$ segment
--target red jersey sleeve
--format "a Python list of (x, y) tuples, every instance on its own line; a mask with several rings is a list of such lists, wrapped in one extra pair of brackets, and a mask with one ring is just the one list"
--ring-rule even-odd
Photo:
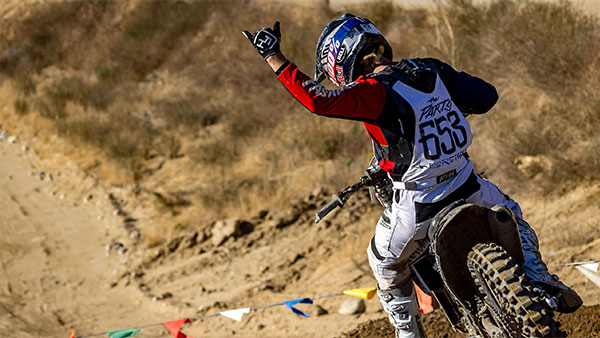
[(313, 80), (299, 70), (295, 64), (291, 63), (279, 73), (278, 78), (290, 93), (303, 105), (313, 113), (326, 116), (364, 121), (375, 121), (384, 108), (386, 97), (386, 90), (384, 86), (373, 78), (361, 77), (354, 82), (340, 89), (334, 90), (327, 90), (319, 83)]

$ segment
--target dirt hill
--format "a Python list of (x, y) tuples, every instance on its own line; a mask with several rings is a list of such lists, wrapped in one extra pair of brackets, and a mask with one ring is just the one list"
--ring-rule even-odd
[[(79, 333), (93, 333), (238, 308), (274, 303), (289, 299), (327, 294), (351, 288), (374, 286), (364, 252), (372, 231), (372, 223), (381, 210), (370, 205), (366, 194), (358, 194), (344, 210), (315, 226), (311, 214), (329, 198), (322, 189), (292, 202), (285, 209), (264, 211), (244, 221), (243, 232), (217, 241), (214, 223), (211, 230), (188, 232), (153, 250), (131, 247), (137, 240), (127, 205), (118, 197), (119, 189), (107, 188), (88, 178), (76, 169), (41, 160), (21, 141), (11, 144), (6, 137), (0, 145), (2, 160), (0, 183), (2, 187), (2, 269), (1, 310), (4, 314), (0, 326), (4, 335), (33, 336), (65, 336), (72, 327)], [(253, 313), (241, 324), (225, 318), (213, 318), (195, 322), (184, 329), (192, 336), (233, 336), (250, 337), (259, 334), (269, 337), (310, 335), (317, 336), (336, 336), (364, 321), (368, 321), (347, 336), (380, 336), (391, 332), (376, 301), (368, 301), (366, 312), (358, 316), (339, 315), (335, 312), (345, 298), (337, 297), (316, 302), (329, 314), (303, 319), (279, 307)], [(549, 263), (588, 259), (600, 256), (600, 239), (593, 240), (585, 245), (567, 246), (550, 235), (565, 233), (556, 231), (542, 238), (542, 249)], [(580, 207), (585, 198), (597, 198), (600, 186), (587, 190), (581, 190), (565, 198), (544, 201), (548, 210), (560, 210), (557, 206), (565, 204), (579, 210), (578, 215), (570, 218), (582, 220), (598, 217), (598, 206)], [(572, 268), (552, 269), (583, 296), (587, 307), (600, 302), (600, 289)], [(598, 305), (563, 318), (570, 333), (578, 335), (597, 333), (595, 326), (578, 325), (575, 319), (595, 321)], [(428, 330), (450, 330), (438, 312), (424, 318)], [(169, 336), (164, 328), (150, 328), (145, 331), (152, 336)], [(85, 185), (85, 196), (80, 199), (73, 181)], [(560, 219), (560, 212), (542, 214), (549, 219)], [(315, 307), (299, 305), (301, 309), (315, 315)], [(553, 226), (551, 221), (540, 229)]]
[[(460, 2), (430, 9), (402, 8), (387, 2), (334, 10), (321, 1), (305, 6), (268, 2), (175, 1), (85, 2), (61, 1), (43, 2), (6, 0), (0, 6), (1, 30), (0, 47), (0, 335), (24, 337), (66, 337), (71, 329), (87, 334), (338, 292), (344, 289), (375, 286), (364, 254), (381, 210), (369, 202), (365, 193), (357, 194), (347, 207), (315, 226), (312, 215), (337, 190), (356, 181), (369, 159), (369, 141), (357, 123), (312, 117), (288, 96), (240, 32), (281, 20), (284, 33), (283, 50), (305, 70), (312, 70), (314, 44), (324, 24), (345, 10), (369, 17), (388, 36), (398, 58), (431, 55), (495, 83), (502, 98), (489, 114), (469, 118), (476, 136), (471, 158), (488, 176), (521, 203), (525, 216), (537, 231), (545, 260), (550, 264), (600, 258), (600, 178), (597, 171), (598, 162), (597, 65), (598, 21), (568, 5), (497, 1), (479, 7)], [(316, 307), (304, 304), (297, 306), (315, 316), (306, 320), (279, 306), (251, 313), (241, 324), (220, 316), (188, 324), (183, 331), (195, 337), (252, 337), (368, 335), (389, 332), (376, 299), (367, 302), (365, 313), (353, 317), (336, 313), (345, 297), (332, 297), (316, 302), (329, 313), (317, 315)], [(588, 326), (569, 325), (572, 334), (595, 334), (600, 290), (571, 266), (551, 269), (581, 294), (587, 307), (577, 313), (593, 322)], [(429, 329), (445, 330), (438, 312), (425, 319)], [(169, 337), (165, 328), (146, 328), (145, 336)]]

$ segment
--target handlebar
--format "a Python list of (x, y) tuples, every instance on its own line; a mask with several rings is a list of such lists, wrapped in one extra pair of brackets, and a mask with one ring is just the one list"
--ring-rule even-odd
[(337, 207), (343, 207), (343, 201), (336, 195), (332, 195), (332, 201), (326, 205), (315, 214), (316, 220), (315, 218), (315, 223), (317, 223)]
[(317, 223), (321, 220), (327, 215), (338, 207), (343, 207), (345, 203), (350, 197), (353, 194), (361, 188), (365, 186), (372, 185), (372, 180), (367, 176), (362, 176), (360, 181), (352, 185), (347, 187), (336, 194), (332, 196), (332, 201), (330, 202), (315, 214), (315, 223)]

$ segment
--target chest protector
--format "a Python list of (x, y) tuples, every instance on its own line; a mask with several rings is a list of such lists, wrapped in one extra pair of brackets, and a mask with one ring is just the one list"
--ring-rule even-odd
[[(394, 179), (406, 182), (436, 181), (439, 183), (454, 176), (461, 169), (466, 165), (466, 151), (472, 140), (472, 135), (468, 122), (454, 103), (440, 77), (437, 73), (431, 71), (430, 86), (434, 88), (429, 92), (419, 90), (405, 83), (396, 77), (393, 81), (382, 81), (387, 88), (389, 94), (397, 97), (393, 100), (397, 103), (401, 101), (404, 108), (396, 110), (394, 119), (399, 122), (402, 130), (397, 132), (403, 136), (397, 142), (404, 143), (404, 147), (397, 147), (392, 144), (384, 149), (380, 143), (375, 147), (385, 151), (378, 151), (383, 163), (392, 162), (398, 163), (398, 159), (403, 157), (401, 172), (390, 172), (394, 174), (401, 174)], [(404, 149), (402, 154), (396, 153), (408, 145), (412, 146), (412, 151), (408, 152)], [(386, 128), (381, 124), (379, 128)]]

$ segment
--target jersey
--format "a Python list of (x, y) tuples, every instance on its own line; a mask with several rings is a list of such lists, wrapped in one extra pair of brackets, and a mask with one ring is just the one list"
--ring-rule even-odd
[(436, 59), (415, 59), (402, 61), (378, 73), (360, 77), (353, 83), (337, 90), (328, 90), (298, 70), (294, 64), (284, 64), (277, 72), (279, 79), (292, 95), (313, 113), (325, 116), (362, 121), (374, 143), (380, 167), (398, 181), (437, 179), (442, 180), (463, 164), (464, 156), (472, 138), (468, 124), (461, 113), (486, 113), (495, 103), (498, 97), (495, 88), (487, 82), (463, 72), (458, 72), (448, 65)]
[(415, 124), (406, 128), (414, 128), (413, 135), (415, 135), (411, 162), (402, 176), (401, 181), (409, 181), (422, 182), (433, 178), (436, 184), (448, 179), (456, 174), (465, 164), (465, 155), (468, 147), (472, 141), (472, 134), (468, 123), (463, 115), (453, 102), (439, 75), (435, 74), (435, 85), (432, 91), (428, 93), (416, 89), (399, 80), (392, 85), (392, 90), (403, 98), (412, 108)]

